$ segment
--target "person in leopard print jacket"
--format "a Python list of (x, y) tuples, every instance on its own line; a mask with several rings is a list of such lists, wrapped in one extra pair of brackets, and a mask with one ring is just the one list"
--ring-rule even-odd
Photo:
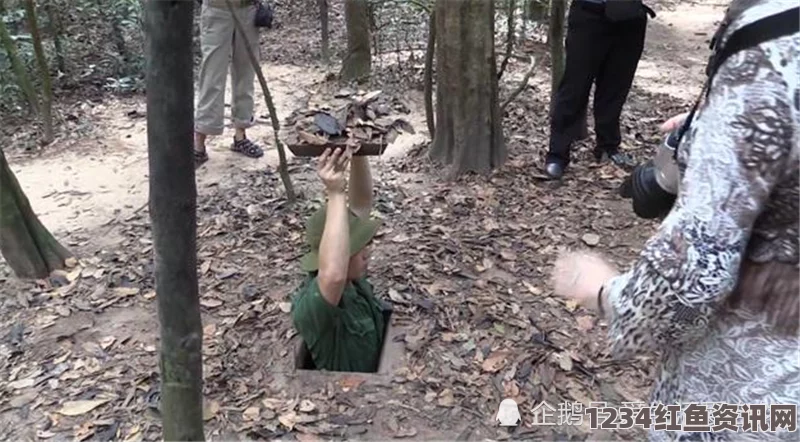
[[(554, 293), (598, 310), (608, 320), (612, 358), (625, 358), (649, 352), (660, 353), (660, 368), (650, 400), (652, 406), (682, 405), (682, 412), (689, 403), (706, 404), (712, 431), (650, 431), (650, 440), (799, 440), (798, 432), (782, 429), (775, 433), (764, 432), (771, 423), (770, 405), (783, 404), (797, 407), (800, 400), (800, 286), (798, 282), (798, 200), (800, 196), (800, 75), (797, 56), (800, 34), (794, 33), (736, 52), (719, 67), (705, 99), (677, 151), (681, 182), (675, 205), (627, 273), (618, 274), (605, 258), (584, 252), (564, 253), (557, 261), (553, 272)], [(797, 7), (796, 0), (734, 0), (726, 17), (727, 28), (721, 35), (723, 44), (733, 31), (755, 21)], [(748, 418), (739, 423), (753, 427), (751, 432), (715, 428), (714, 420), (724, 404), (739, 404), (739, 413), (749, 409), (746, 404), (766, 405), (765, 427)], [(672, 129), (682, 122), (681, 116), (666, 123), (664, 129)], [(797, 422), (796, 408), (786, 407), (790, 415)]]

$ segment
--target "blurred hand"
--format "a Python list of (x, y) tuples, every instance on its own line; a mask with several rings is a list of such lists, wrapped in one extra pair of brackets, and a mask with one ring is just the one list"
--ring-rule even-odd
[(333, 153), (329, 147), (320, 157), (318, 164), (318, 174), (326, 189), (330, 193), (344, 192), (346, 188), (347, 180), (346, 174), (347, 166), (352, 155), (352, 151), (349, 149), (336, 148)]
[(560, 297), (573, 300), (586, 308), (597, 309), (597, 296), (600, 289), (607, 281), (618, 274), (617, 270), (600, 255), (586, 251), (570, 252), (562, 253), (555, 262), (552, 277), (552, 282), (555, 294)]
[(666, 121), (659, 127), (662, 132), (671, 132), (680, 127), (684, 122), (688, 116), (690, 112), (685, 112), (672, 117)]

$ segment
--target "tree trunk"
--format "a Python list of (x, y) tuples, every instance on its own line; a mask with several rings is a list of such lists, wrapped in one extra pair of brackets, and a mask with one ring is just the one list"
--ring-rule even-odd
[(196, 258), (196, 186), (192, 153), (194, 108), (192, 42), (194, 1), (172, 1), (150, 0), (146, 4), (147, 42), (147, 126), (149, 169), (150, 211), (155, 260), (155, 279), (160, 327), (161, 408), (163, 420), (163, 438), (167, 441), (204, 441), (202, 395), (202, 328), (199, 304)]
[(527, 8), (526, 15), (527, 19), (534, 22), (540, 22), (547, 18), (548, 13), (548, 9), (547, 0), (527, 0), (526, 3)]
[(17, 52), (15, 44), (10, 35), (3, 20), (0, 20), (0, 40), (9, 59), (13, 71), (18, 84), (28, 102), (31, 114), (38, 115), (38, 99), (35, 91), (24, 65), (21, 61)]
[(436, 72), (437, 76), (436, 131), (430, 151), (430, 157), (450, 167), (450, 176), (454, 177), (466, 172), (485, 173), (503, 164), (506, 158), (506, 149), (503, 137), (498, 99), (497, 71), (494, 48), (494, 0), (437, 0), (435, 10), (436, 28)]
[(424, 70), (424, 99), (426, 122), (431, 139), (435, 137), (435, 126), (433, 102), (433, 66), (435, 50), (436, 32), (436, 26), (435, 9), (430, 12), (427, 44), (425, 57)]
[(54, 5), (52, 1), (45, 2), (45, 10), (49, 24), (49, 31), (53, 41), (57, 66), (60, 72), (66, 73), (66, 65), (64, 57), (64, 53), (61, 34), (63, 27), (60, 16), (55, 5)]
[(64, 268), (66, 259), (73, 256), (66, 248), (61, 245), (41, 223), (33, 211), (28, 200), (9, 166), (2, 149), (0, 149), (0, 251), (17, 277), (24, 279), (40, 279), (45, 278), (54, 270)]
[(341, 76), (343, 80), (347, 81), (356, 80), (360, 81), (369, 77), (371, 70), (371, 57), (369, 23), (369, 9), (367, 0), (345, 0), (345, 15), (347, 31), (347, 51), (343, 61)]
[(514, 22), (516, 6), (516, 0), (508, 0), (507, 17), (507, 25), (506, 48), (504, 56), (497, 76), (499, 81), (502, 76), (506, 68), (510, 58), (511, 57), (514, 44), (515, 26)]
[(42, 45), (37, 20), (34, 0), (26, 0), (25, 5), (27, 18), (30, 28), (34, 49), (36, 59), (43, 87), (42, 96), (41, 114), (44, 134), (43, 143), (48, 144), (52, 142), (54, 138), (53, 132), (52, 111), (52, 89), (50, 73), (45, 54)]
[[(551, 69), (551, 77), (550, 112), (552, 112), (557, 91), (564, 73), (566, 59), (564, 39), (565, 39), (565, 32), (566, 0), (550, 0), (549, 23), (548, 41), (550, 47)], [(588, 133), (586, 108), (584, 108), (582, 116), (577, 121), (577, 128), (572, 129), (568, 129), (568, 133), (574, 134), (576, 141), (588, 138)]]
[(320, 15), (321, 35), (321, 53), (323, 61), (327, 64), (330, 60), (329, 25), (329, 9), (328, 0), (318, 0), (319, 11)]
[(118, 62), (117, 68), (119, 72), (123, 72), (127, 67), (128, 55), (124, 39), (124, 35), (118, 19), (118, 15), (114, 9), (118, 5), (113, 2), (106, 2), (103, 0), (96, 0), (98, 7), (98, 11), (101, 19), (111, 27), (111, 38), (120, 58)]

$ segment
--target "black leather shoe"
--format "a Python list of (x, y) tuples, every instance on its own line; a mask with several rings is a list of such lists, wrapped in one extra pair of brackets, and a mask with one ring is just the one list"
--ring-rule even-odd
[(545, 167), (545, 171), (548, 176), (553, 179), (560, 179), (563, 175), (564, 171), (563, 167), (559, 164), (555, 162), (550, 162), (552, 163), (547, 163)]
[(616, 152), (609, 156), (610, 160), (616, 165), (620, 167), (628, 168), (632, 168), (636, 166), (635, 161), (628, 155), (624, 153), (620, 152)]
[(607, 152), (594, 151), (594, 157), (597, 163), (602, 161), (607, 158), (618, 167), (628, 168), (632, 168), (636, 166), (636, 164), (632, 158), (626, 154), (619, 151), (614, 152), (610, 154), (606, 153)]

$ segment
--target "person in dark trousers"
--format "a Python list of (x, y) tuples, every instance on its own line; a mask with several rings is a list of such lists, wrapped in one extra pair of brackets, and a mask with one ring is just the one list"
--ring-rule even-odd
[[(636, 69), (643, 50), (648, 14), (654, 16), (652, 10), (638, 1), (612, 1), (607, 5), (606, 0), (573, 0), (568, 13), (568, 26), (566, 42), (566, 61), (564, 73), (556, 94), (551, 119), (551, 131), (549, 149), (546, 159), (545, 171), (550, 178), (560, 179), (570, 162), (570, 150), (588, 102), (591, 85), (595, 82), (594, 111), (596, 139), (594, 154), (596, 160), (601, 162), (605, 156), (619, 166), (633, 166), (632, 160), (619, 149), (621, 138), (619, 123), (622, 108), (631, 87)], [(609, 14), (617, 10), (606, 8), (631, 7), (638, 8), (622, 16)]]

